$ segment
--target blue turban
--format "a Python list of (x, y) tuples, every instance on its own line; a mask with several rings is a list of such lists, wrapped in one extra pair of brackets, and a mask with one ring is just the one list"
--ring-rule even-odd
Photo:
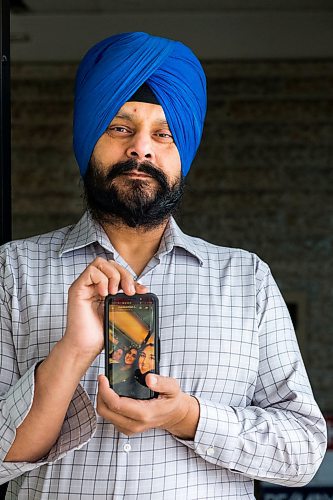
[(73, 143), (75, 155), (80, 169), (81, 175), (85, 175), (91, 155), (97, 141), (105, 131), (118, 111), (144, 82), (148, 84), (162, 106), (181, 159), (182, 171), (184, 175), (188, 173), (201, 139), (206, 109), (206, 78), (200, 62), (189, 48), (180, 42), (154, 36), (141, 32), (135, 32), (115, 35), (99, 42), (90, 49), (81, 61), (76, 75), (73, 132)]

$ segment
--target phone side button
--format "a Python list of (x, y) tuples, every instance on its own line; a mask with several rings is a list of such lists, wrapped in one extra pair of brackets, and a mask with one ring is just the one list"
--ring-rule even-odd
[(131, 450), (132, 449), (130, 443), (125, 443), (123, 447), (123, 450), (127, 453), (129, 453)]

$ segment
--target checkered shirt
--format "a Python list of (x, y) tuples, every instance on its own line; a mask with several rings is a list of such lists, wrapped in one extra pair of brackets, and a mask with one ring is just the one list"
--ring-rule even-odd
[[(101, 227), (86, 213), (77, 224), (48, 234), (6, 244), (0, 250), (0, 324), (1, 334), (0, 359), (0, 482), (10, 481), (6, 498), (67, 500), (86, 499), (154, 499), (164, 500), (253, 499), (253, 478), (290, 486), (299, 486), (309, 482), (319, 466), (326, 448), (326, 426), (312, 394), (288, 311), (267, 265), (254, 254), (238, 249), (219, 247), (183, 233), (171, 218), (159, 248), (140, 276), (136, 276), (112, 245)], [(113, 259), (130, 271), (133, 276), (160, 298), (161, 375), (178, 379), (183, 391), (196, 396), (200, 405), (200, 417), (194, 441), (183, 441), (160, 429), (154, 429), (128, 438), (95, 413), (97, 377), (104, 369), (104, 351), (97, 357), (82, 379), (72, 399), (58, 439), (46, 457), (35, 463), (3, 461), (15, 438), (15, 431), (25, 418), (32, 404), (34, 389), (34, 371), (37, 363), (45, 358), (55, 344), (64, 335), (68, 288), (96, 256)]]

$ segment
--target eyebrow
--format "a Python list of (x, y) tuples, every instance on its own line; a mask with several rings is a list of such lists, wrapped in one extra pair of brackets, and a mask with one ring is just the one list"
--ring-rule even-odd
[[(122, 112), (121, 113), (117, 113), (114, 118), (118, 118), (125, 119), (131, 121), (135, 121), (135, 115), (130, 113)], [(154, 121), (160, 125), (164, 125), (168, 127), (169, 128), (168, 122), (166, 120), (162, 119), (160, 120), (158, 119)]]

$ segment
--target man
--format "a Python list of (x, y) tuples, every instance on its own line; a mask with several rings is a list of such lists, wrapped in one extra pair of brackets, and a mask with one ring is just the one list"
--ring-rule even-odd
[[(8, 498), (75, 499), (79, 498), (252, 499), (254, 478), (287, 485), (303, 485), (309, 481), (317, 470), (326, 448), (325, 422), (313, 398), (287, 310), (267, 265), (255, 255), (241, 250), (219, 247), (183, 234), (171, 216), (181, 198), (184, 181), (200, 141), (206, 108), (205, 76), (198, 60), (184, 44), (140, 33), (128, 33), (110, 37), (91, 48), (79, 66), (76, 82), (74, 122), (74, 149), (84, 182), (88, 211), (77, 224), (45, 235), (5, 245), (1, 252), (1, 477), (3, 482), (10, 480)], [(108, 293), (116, 294), (120, 289), (129, 295), (153, 291), (160, 299), (161, 375), (148, 374), (146, 384), (161, 395), (157, 399), (144, 402), (116, 396), (104, 375), (103, 300)]]

